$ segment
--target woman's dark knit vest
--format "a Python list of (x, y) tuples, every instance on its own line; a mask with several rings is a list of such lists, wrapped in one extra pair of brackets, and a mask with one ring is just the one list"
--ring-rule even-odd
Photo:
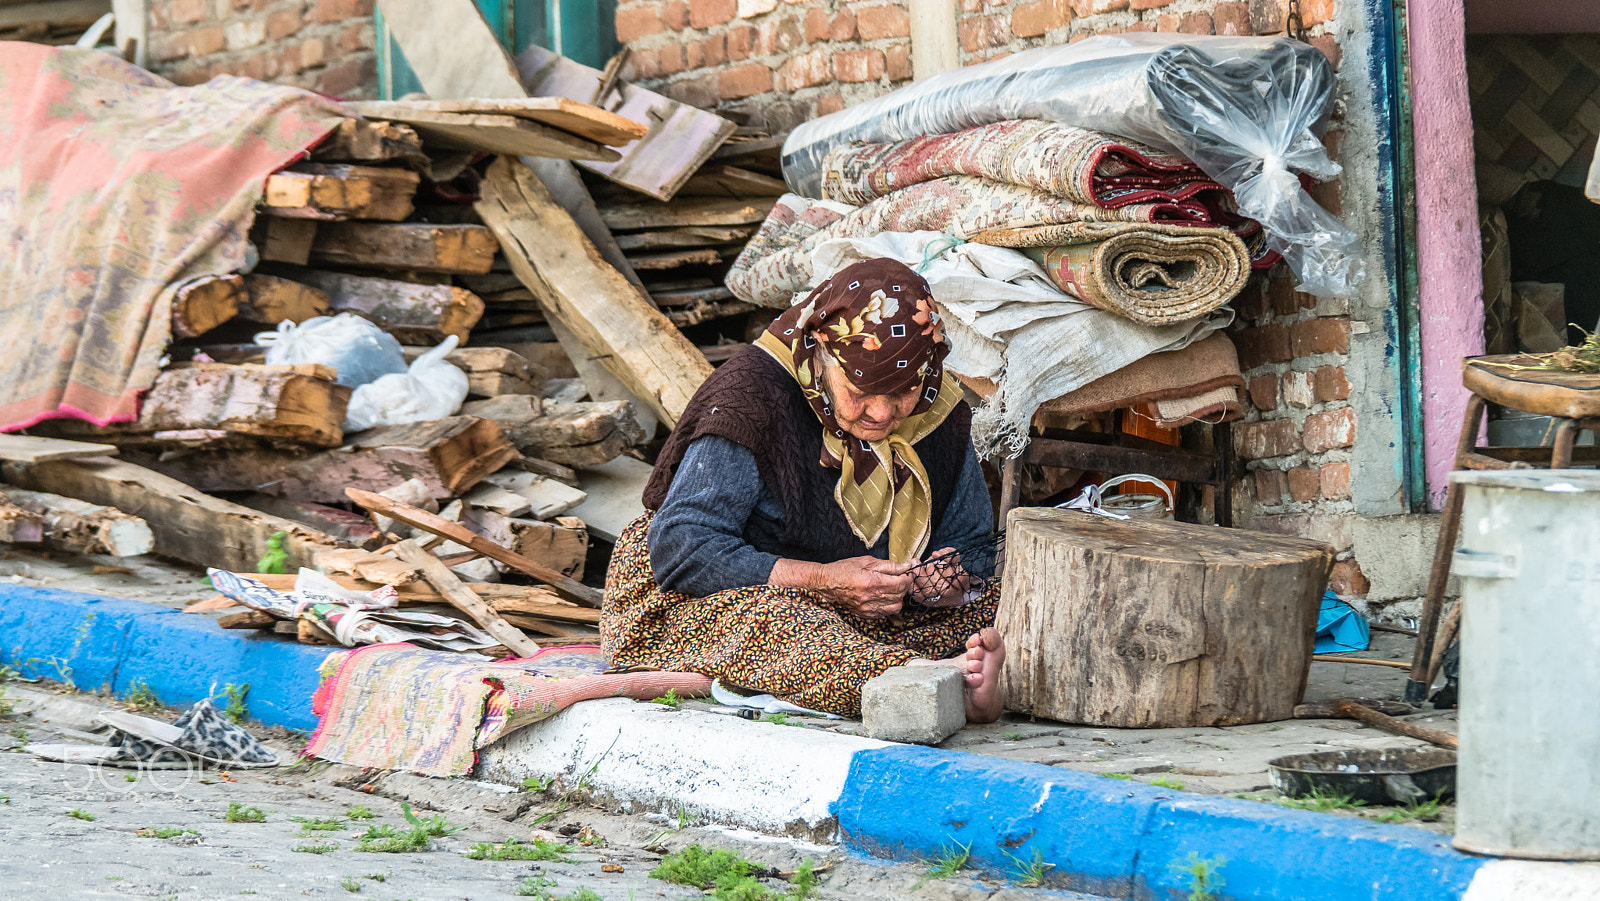
[[(821, 424), (805, 400), (797, 383), (774, 359), (757, 347), (748, 347), (722, 365), (698, 390), (663, 448), (643, 496), (644, 506), (655, 511), (664, 503), (672, 478), (690, 443), (703, 435), (716, 435), (751, 450), (764, 483), (785, 512), (780, 523), (754, 513), (743, 537), (758, 550), (793, 559), (824, 563), (864, 554), (869, 549), (853, 532), (833, 496), (841, 470), (820, 465), (823, 446)], [(962, 401), (937, 428), (914, 447), (927, 472), (932, 495), (932, 531), (937, 532), (965, 461), (970, 440), (971, 409)]]

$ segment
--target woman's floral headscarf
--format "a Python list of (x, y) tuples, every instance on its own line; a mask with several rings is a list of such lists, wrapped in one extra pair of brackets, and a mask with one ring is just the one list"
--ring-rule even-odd
[[(823, 465), (842, 469), (835, 497), (856, 535), (870, 547), (888, 530), (890, 558), (899, 563), (919, 558), (931, 537), (932, 499), (927, 473), (912, 446), (939, 426), (963, 396), (958, 383), (941, 365), (949, 349), (926, 281), (903, 264), (884, 258), (855, 263), (822, 282), (805, 300), (782, 315), (755, 342), (793, 375), (824, 429)], [(876, 396), (917, 390), (921, 397), (911, 413), (887, 439), (869, 442), (847, 435), (834, 416), (831, 401), (822, 389), (821, 354), (829, 353), (855, 388)]]

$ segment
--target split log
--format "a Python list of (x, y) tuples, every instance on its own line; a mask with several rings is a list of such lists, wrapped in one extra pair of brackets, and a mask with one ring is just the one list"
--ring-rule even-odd
[(154, 533), (145, 521), (115, 508), (49, 493), (6, 487), (0, 493), (0, 498), (12, 505), (40, 517), (44, 527), (43, 539), (54, 548), (82, 554), (107, 554), (120, 557), (148, 554), (155, 546)]
[(102, 456), (117, 456), (118, 448), (114, 445), (89, 443), (43, 437), (8, 434), (0, 434), (0, 460), (20, 462), (44, 462), (52, 460)]
[(254, 571), (268, 548), (267, 539), (279, 531), (285, 533), (283, 544), (291, 568), (311, 564), (314, 552), (339, 546), (339, 540), (294, 522), (268, 515), (205, 494), (172, 478), (123, 460), (64, 460), (33, 464), (7, 463), (3, 468), (3, 480), (18, 487), (73, 497), (90, 503), (137, 511), (154, 533), (156, 554), (202, 566), (213, 566), (237, 572)]
[(46, 526), (44, 517), (36, 513), (25, 509), (5, 499), (4, 495), (0, 495), (0, 543), (10, 543), (33, 544), (43, 542), (45, 535)]
[(313, 244), (317, 237), (319, 224), (316, 220), (288, 219), (273, 217), (258, 217), (252, 232), (261, 260), (302, 265), (306, 265), (310, 259)]
[(615, 458), (630, 448), (646, 441), (649, 437), (638, 423), (631, 403), (623, 401), (566, 403), (545, 402), (542, 406), (519, 396), (505, 396), (464, 404), (462, 413), (491, 419), (498, 423), (516, 447), (542, 459), (572, 467), (596, 466)]
[(193, 338), (213, 329), (234, 317), (244, 299), (243, 277), (235, 275), (221, 276), (204, 276), (180, 286), (173, 295), (171, 317), (173, 335), (177, 338)]
[(462, 519), (462, 524), (491, 541), (529, 559), (536, 560), (549, 568), (573, 579), (582, 579), (589, 538), (582, 520), (564, 516), (553, 522), (521, 519), (482, 509), (468, 509)]
[(346, 486), (358, 485), (382, 489), (416, 478), (438, 500), (455, 496), (517, 457), (517, 452), (495, 422), (470, 416), (457, 416), (429, 422), (379, 427), (348, 435), (344, 446), (311, 454), (282, 448), (262, 447), (193, 452), (174, 459), (139, 459), (149, 466), (188, 482), (203, 491), (257, 491), (291, 500), (324, 503), (342, 503)]
[(314, 317), (329, 315), (331, 311), (328, 293), (309, 285), (275, 276), (254, 273), (244, 276), (245, 298), (238, 311), (238, 317), (248, 321), (268, 325), (289, 321), (297, 324)]
[(409, 539), (395, 545), (395, 553), (402, 561), (412, 564), (421, 570), (425, 579), (453, 605), (470, 616), (476, 623), (519, 656), (529, 656), (538, 652), (539, 646), (504, 621), (501, 617), (436, 558)]
[(99, 428), (79, 421), (53, 420), (40, 427), (68, 436), (98, 436), (111, 441), (138, 435), (199, 430), (290, 441), (315, 446), (337, 446), (343, 438), (342, 426), (352, 389), (335, 383), (333, 369), (315, 364), (280, 366), (246, 364), (192, 363), (162, 371), (142, 402), (138, 420)]
[(413, 223), (327, 222), (319, 224), (311, 250), (312, 260), (339, 265), (380, 268), (392, 267), (448, 274), (489, 272), (499, 245), (488, 229), (475, 225), (438, 225)]
[(507, 115), (449, 112), (427, 109), (409, 102), (370, 102), (360, 105), (364, 115), (403, 123), (411, 127), (431, 146), (471, 151), (480, 151), (517, 156), (531, 156), (555, 159), (613, 162), (622, 158), (617, 151), (599, 143), (538, 122)]
[(320, 161), (337, 162), (387, 162), (392, 161), (418, 165), (425, 163), (427, 158), (423, 151), (421, 140), (414, 131), (405, 125), (379, 120), (345, 119), (324, 141), (312, 150), (312, 157)]
[(603, 207), (600, 212), (607, 226), (615, 231), (637, 231), (649, 229), (669, 229), (693, 226), (734, 226), (757, 225), (764, 220), (776, 201), (776, 197), (758, 200), (693, 197), (665, 203), (647, 201)]
[(1066, 722), (1119, 727), (1223, 726), (1288, 719), (1302, 696), (1309, 669), (1318, 606), (1334, 557), (1330, 546), (1304, 539), (1170, 522), (1115, 521), (1100, 516), (1048, 508), (1018, 508), (1008, 518), (1005, 576), (996, 624), (1009, 643), (1002, 679), (1009, 709)]
[(485, 222), (494, 230), (513, 269), (544, 304), (547, 318), (563, 327), (634, 395), (647, 403), (671, 426), (712, 369), (689, 341), (637, 290), (601, 258), (590, 241), (525, 165), (502, 158), (493, 163), (481, 187), (482, 199), (475, 205)]
[(341, 164), (301, 163), (267, 177), (261, 208), (268, 215), (292, 218), (327, 220), (363, 219), (400, 222), (413, 211), (413, 200), (420, 177), (417, 173), (404, 169)]
[(464, 342), (485, 311), (484, 303), (471, 291), (446, 285), (420, 285), (403, 281), (305, 269), (295, 274), (295, 279), (325, 292), (332, 312), (351, 312), (374, 323), (404, 344), (435, 345), (451, 334)]
[(350, 499), (372, 512), (379, 513), (462, 545), (546, 583), (561, 596), (587, 606), (599, 608), (602, 600), (601, 593), (569, 578), (536, 561), (528, 559), (488, 540), (459, 524), (415, 508), (408, 507), (371, 492), (350, 488), (345, 490)]
[[(348, 105), (363, 115), (373, 118), (390, 118), (404, 120), (404, 113), (422, 111), (463, 114), (491, 114), (526, 119), (554, 127), (602, 144), (618, 146), (643, 137), (650, 131), (648, 126), (600, 107), (574, 101), (563, 97), (543, 96), (525, 98), (424, 100), (359, 102)], [(399, 113), (389, 117), (385, 113)]]
[[(524, 357), (510, 349), (498, 347), (469, 347), (457, 349), (446, 355), (445, 360), (463, 371), (468, 377), (469, 397), (491, 398), (503, 395), (531, 396), (537, 402), (536, 392), (544, 381)], [(407, 346), (403, 351), (408, 363), (425, 353), (428, 348)]]

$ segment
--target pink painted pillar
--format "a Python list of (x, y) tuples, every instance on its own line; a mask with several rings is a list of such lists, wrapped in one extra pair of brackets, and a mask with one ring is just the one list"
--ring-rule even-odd
[(1465, 31), (1463, 0), (1407, 0), (1414, 147), (1417, 248), (1425, 458), (1429, 494), (1435, 508), (1441, 505), (1469, 392), (1461, 385), (1460, 358), (1484, 352), (1481, 253), (1473, 154), (1473, 137), (1464, 51)]

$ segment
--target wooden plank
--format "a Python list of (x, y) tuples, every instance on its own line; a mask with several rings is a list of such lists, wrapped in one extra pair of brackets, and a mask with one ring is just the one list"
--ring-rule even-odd
[(599, 107), (562, 97), (489, 99), (473, 98), (438, 100), (378, 101), (350, 103), (345, 105), (368, 118), (403, 120), (407, 112), (418, 111), (492, 114), (527, 119), (560, 129), (601, 144), (619, 146), (646, 135), (650, 131), (648, 126)]
[(372, 108), (382, 108), (382, 113), (368, 113), (372, 117), (402, 123), (414, 129), (428, 145), (452, 149), (569, 160), (587, 160), (609, 162), (621, 159), (618, 151), (592, 140), (530, 120), (507, 115), (442, 112), (416, 108), (408, 103), (373, 103)]
[(15, 28), (42, 22), (55, 22), (73, 25), (76, 30), (94, 22), (104, 14), (111, 11), (111, 0), (54, 0), (54, 2), (36, 2), (0, 9), (0, 29)]
[(633, 394), (646, 402), (669, 425), (674, 423), (711, 368), (694, 346), (622, 276), (605, 264), (589, 240), (525, 165), (503, 158), (495, 161), (481, 187), (482, 199), (475, 205), (485, 222), (494, 230), (513, 269), (545, 304), (547, 318), (559, 322)]
[(341, 545), (338, 539), (289, 520), (267, 515), (211, 496), (155, 471), (119, 459), (57, 460), (34, 464), (6, 463), (1, 471), (6, 482), (21, 488), (58, 494), (123, 510), (146, 521), (155, 535), (155, 553), (201, 566), (213, 566), (238, 572), (254, 571), (268, 549), (267, 539), (278, 532), (286, 533), (283, 542), (290, 568), (311, 564), (315, 552)]
[(44, 524), (44, 540), (53, 547), (79, 554), (106, 554), (121, 557), (145, 554), (154, 549), (155, 539), (150, 526), (143, 520), (112, 507), (87, 502), (50, 493), (7, 487), (0, 493), (0, 497), (10, 504), (41, 517)]
[(742, 198), (777, 197), (789, 192), (784, 180), (731, 165), (705, 165), (684, 183), (677, 193), (678, 197), (695, 196), (708, 196)]
[(327, 447), (337, 446), (343, 438), (342, 426), (352, 389), (335, 383), (329, 367), (210, 364), (188, 364), (163, 370), (142, 400), (138, 420), (99, 428), (80, 421), (52, 420), (39, 427), (71, 436), (99, 435), (112, 442), (127, 436), (170, 431), (208, 430)]
[(280, 620), (266, 612), (251, 609), (218, 616), (215, 621), (218, 627), (224, 629), (272, 629)]
[(299, 323), (311, 318), (331, 314), (330, 301), (327, 293), (315, 287), (287, 279), (269, 275), (252, 273), (244, 277), (245, 299), (238, 309), (238, 318), (270, 326), (285, 321)]
[(600, 592), (575, 581), (541, 564), (510, 551), (472, 532), (466, 527), (422, 510), (399, 503), (371, 492), (350, 488), (345, 491), (351, 500), (372, 512), (379, 513), (437, 536), (451, 540), (546, 583), (561, 596), (589, 607), (600, 608), (602, 599)]
[(484, 313), (485, 307), (481, 299), (466, 289), (445, 285), (420, 285), (409, 282), (317, 270), (304, 270), (294, 273), (294, 279), (326, 293), (331, 312), (351, 312), (374, 323), (404, 344), (435, 345), (451, 334), (464, 342)]
[(615, 236), (618, 246), (625, 250), (653, 250), (670, 248), (703, 247), (736, 242), (746, 240), (754, 234), (755, 226), (716, 227), (712, 226), (693, 226), (681, 228), (623, 234)]
[(417, 133), (405, 125), (384, 121), (345, 119), (322, 143), (311, 150), (312, 158), (323, 161), (354, 162), (385, 162), (392, 161), (420, 165), (428, 162)]
[[(734, 131), (734, 123), (708, 112), (678, 102), (632, 84), (618, 82), (615, 92), (605, 102), (607, 108), (625, 117), (650, 124), (649, 134), (621, 148), (622, 159), (613, 163), (578, 163), (581, 167), (633, 189), (662, 200), (668, 200)], [(530, 95), (586, 100), (594, 96), (604, 77), (602, 72), (533, 45), (516, 57), (517, 70)]]
[(364, 166), (348, 164), (301, 163), (268, 176), (261, 206), (268, 215), (327, 220), (362, 219), (402, 221), (413, 212), (413, 200), (420, 177), (417, 173), (401, 168)]
[(629, 256), (629, 260), (635, 269), (641, 271), (656, 271), (667, 270), (689, 265), (713, 265), (721, 262), (722, 256), (716, 249), (698, 248), (660, 253), (643, 253)]
[(610, 460), (651, 437), (636, 420), (632, 403), (623, 401), (560, 403), (543, 403), (542, 410), (513, 395), (465, 404), (462, 412), (495, 420), (517, 448), (551, 462), (574, 467), (597, 466)]
[[(598, 624), (601, 615), (598, 609), (576, 605), (561, 599), (546, 587), (470, 582), (467, 586), (498, 612), (521, 614), (566, 622)], [(420, 580), (397, 587), (401, 606), (446, 602), (443, 596), (427, 582)], [(274, 590), (285, 591), (292, 590), (295, 574), (239, 573), (244, 576), (261, 582)], [(341, 574), (333, 574), (328, 577), (343, 587), (354, 590), (370, 590), (380, 586), (372, 582)]]
[(522, 519), (483, 509), (467, 509), (461, 523), (489, 540), (526, 558), (536, 560), (550, 569), (574, 579), (582, 579), (588, 546), (587, 530), (581, 520), (565, 516), (554, 522)]
[(266, 494), (250, 494), (236, 498), (237, 502), (252, 509), (298, 522), (360, 548), (375, 546), (382, 541), (382, 536), (368, 518), (341, 508), (308, 502), (288, 500)]
[(192, 338), (211, 330), (232, 318), (238, 311), (244, 296), (244, 284), (240, 275), (203, 276), (178, 287), (173, 296), (171, 314), (172, 331), (176, 338)]
[(344, 487), (358, 485), (382, 490), (416, 478), (436, 500), (454, 497), (517, 457), (517, 452), (495, 422), (468, 416), (455, 416), (435, 421), (374, 428), (347, 436), (345, 446), (309, 454), (274, 446), (197, 451), (175, 460), (138, 455), (140, 462), (208, 491), (255, 491), (297, 501), (332, 504), (345, 502)]
[[(573, 509), (584, 502), (588, 496), (583, 491), (543, 474), (527, 471), (514, 471), (509, 469), (486, 477), (485, 484), (498, 491), (516, 496), (528, 505), (528, 514), (535, 518), (544, 519), (559, 516)], [(473, 503), (469, 495), (467, 501)]]
[(273, 217), (258, 217), (252, 233), (262, 260), (304, 265), (309, 262), (319, 223), (314, 220), (288, 219)]
[(759, 309), (757, 305), (737, 300), (725, 300), (717, 302), (700, 302), (681, 309), (668, 309), (664, 311), (670, 321), (680, 328), (686, 328), (710, 320), (749, 313)]
[(613, 205), (602, 208), (601, 213), (606, 225), (613, 230), (622, 231), (675, 228), (694, 226), (728, 226), (757, 225), (763, 221), (777, 198), (762, 200), (694, 197), (677, 200), (670, 203), (646, 202)]
[(439, 273), (487, 273), (492, 267), (498, 244), (487, 228), (474, 225), (437, 225), (418, 223), (397, 224), (354, 222), (319, 223), (316, 239), (311, 248), (311, 259), (323, 262), (349, 266), (392, 267)]
[(117, 456), (118, 448), (114, 445), (90, 443), (42, 437), (8, 434), (0, 434), (0, 461), (11, 461), (28, 463), (43, 462), (54, 460), (101, 456)]

